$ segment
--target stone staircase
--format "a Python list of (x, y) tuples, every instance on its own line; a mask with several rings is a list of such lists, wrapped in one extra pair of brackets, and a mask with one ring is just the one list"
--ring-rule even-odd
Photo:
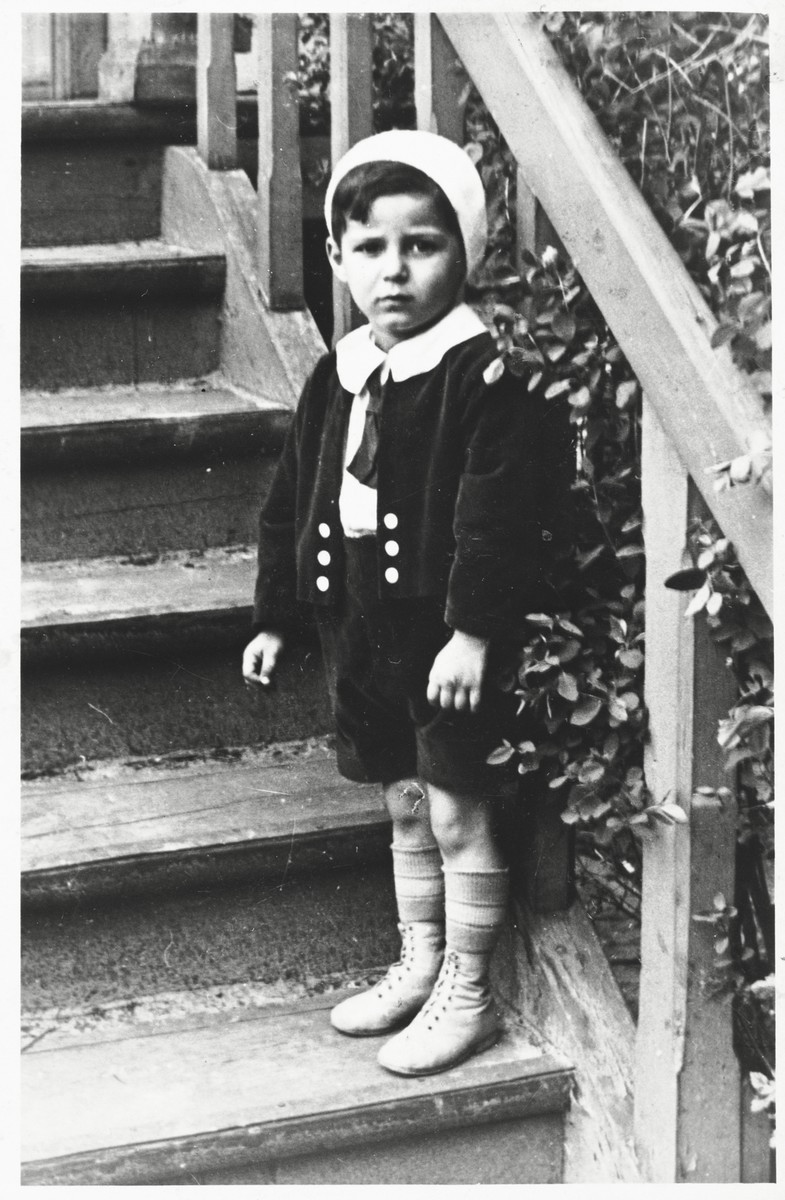
[[(228, 1183), (559, 1183), (572, 1068), (511, 1019), (497, 1047), (449, 1073), (426, 1080), (395, 1079), (376, 1066), (376, 1040), (349, 1041), (330, 1029), (327, 1010), (340, 996), (378, 976), (398, 946), (389, 859), (389, 825), (375, 789), (340, 780), (330, 750), (328, 704), (314, 643), (291, 647), (274, 693), (248, 696), (238, 668), (248, 626), (257, 514), (296, 395), (293, 362), (305, 373), (319, 346), (302, 317), (260, 314), (240, 274), (253, 197), (241, 173), (201, 182), (193, 213), (182, 208), (160, 144), (144, 141), (155, 122), (133, 112), (78, 108), (70, 126), (60, 107), (59, 126), (38, 111), (23, 173), (22, 341), (23, 743), (23, 1182), (52, 1185)], [(239, 334), (256, 323), (268, 360), (252, 370), (233, 361)], [(217, 192), (227, 252), (205, 225), (205, 198)], [(195, 169), (184, 150), (173, 175)]]

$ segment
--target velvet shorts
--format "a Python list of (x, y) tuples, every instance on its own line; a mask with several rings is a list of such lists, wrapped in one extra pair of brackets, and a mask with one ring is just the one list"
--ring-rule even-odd
[(335, 719), (338, 770), (354, 782), (393, 782), (411, 777), (447, 790), (492, 796), (500, 792), (508, 776), (504, 768), (487, 765), (486, 758), (508, 733), (516, 699), (495, 687), (487, 678), (477, 712), (444, 710), (427, 702), (427, 682), (434, 659), (453, 634), (443, 620), (444, 601), (433, 597), (382, 601), (378, 596), (376, 538), (345, 539), (345, 575), (342, 592), (333, 608), (317, 610), (316, 618)]

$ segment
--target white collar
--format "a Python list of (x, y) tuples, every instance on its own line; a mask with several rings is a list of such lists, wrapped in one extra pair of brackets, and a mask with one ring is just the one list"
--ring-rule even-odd
[(486, 327), (474, 311), (464, 303), (460, 303), (438, 322), (421, 333), (397, 343), (386, 354), (372, 341), (370, 325), (364, 325), (352, 331), (340, 340), (335, 347), (338, 378), (343, 388), (355, 395), (361, 391), (373, 371), (385, 363), (394, 381), (399, 382), (434, 369), (450, 348), (486, 331)]

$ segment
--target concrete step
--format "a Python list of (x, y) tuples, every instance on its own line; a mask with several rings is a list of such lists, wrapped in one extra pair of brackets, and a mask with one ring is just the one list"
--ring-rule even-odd
[[(107, 1008), (134, 1012), (141, 998), (208, 990), (217, 995), (229, 989), (264, 987), (284, 995), (321, 986), (319, 982), (340, 972), (364, 979), (396, 959), (400, 951), (390, 856), (375, 860), (370, 836), (367, 861), (320, 863), (288, 869), (285, 863), (278, 875), (242, 878), (242, 866), (253, 867), (253, 854), (245, 860), (230, 847), (223, 863), (206, 855), (189, 876), (185, 868), (169, 887), (162, 870), (146, 890), (78, 894), (73, 902), (25, 904), (21, 924), (21, 995), (29, 1037), (58, 1028), (67, 1013), (71, 1024), (83, 1024), (79, 1014), (100, 1012)], [(264, 855), (257, 856), (261, 872), (265, 867)]]
[(210, 373), (218, 368), (220, 347), (220, 305), (225, 279), (225, 261), (222, 255), (198, 253), (152, 239), (138, 242), (27, 248), (21, 252), (21, 387), (42, 390), (168, 381)]
[(82, 629), (133, 624), (137, 627), (171, 618), (219, 617), (241, 610), (249, 613), (256, 572), (256, 552), (246, 545), (198, 550), (189, 550), (127, 558), (103, 558), (27, 563), (22, 568), (21, 621), (23, 630)]
[(291, 413), (279, 403), (229, 389), (219, 375), (172, 384), (22, 393), (21, 406), (22, 501), (21, 506), (22, 554), (27, 561), (147, 555), (193, 546), (195, 529), (202, 548), (256, 540), (259, 511)]
[(378, 786), (349, 783), (339, 775), (325, 738), (282, 744), (262, 750), (243, 749), (218, 757), (179, 754), (157, 759), (96, 763), (52, 777), (22, 782), (22, 899), (26, 905), (49, 906), (102, 896), (107, 898), (249, 881), (276, 882), (302, 872), (389, 860), (390, 824)]
[(179, 380), (170, 384), (150, 384), (133, 387), (110, 387), (48, 391), (24, 391), (20, 397), (22, 468), (144, 461), (151, 458), (174, 459), (205, 454), (226, 454), (240, 449), (247, 453), (273, 453), (279, 451), (292, 412), (260, 396), (251, 396), (227, 385), (218, 374), (204, 378)]
[[(161, 105), (144, 105), (86, 100), (52, 101), (22, 104), (22, 244), (26, 246), (91, 243), (155, 237), (160, 233), (162, 160), (165, 146), (196, 143), (196, 104), (178, 102)], [(241, 164), (253, 153), (258, 132), (257, 100), (255, 95), (238, 96), (237, 111)]]
[(21, 255), (21, 301), (43, 305), (87, 299), (113, 300), (138, 298), (146, 290), (152, 299), (192, 296), (213, 300), (222, 294), (225, 278), (225, 261), (222, 255), (200, 252), (165, 243), (156, 238), (134, 241), (23, 248)]
[(211, 550), (78, 561), (30, 563), (22, 568), (22, 766), (27, 775), (42, 775), (75, 763), (134, 755), (162, 755), (173, 751), (212, 752), (235, 746), (258, 746), (325, 733), (331, 727), (330, 708), (318, 650), (312, 640), (291, 641), (274, 689), (248, 693), (241, 676), (241, 653), (250, 636), (250, 611), (255, 573), (255, 551), (246, 545)]
[[(307, 638), (289, 643), (272, 690), (248, 692), (241, 679), (241, 653), (250, 636), (248, 610), (241, 607), (239, 593), (227, 594), (225, 616), (190, 616), (171, 611), (165, 620), (143, 611), (138, 622), (127, 620), (99, 627), (43, 627), (26, 631), (22, 644), (21, 710), (23, 771), (29, 776), (53, 773), (67, 766), (100, 759), (164, 755), (174, 752), (223, 753), (239, 746), (260, 746), (327, 733), (331, 727), (329, 703), (318, 647)], [(194, 607), (202, 609), (200, 572), (193, 570)]]
[(198, 530), (202, 548), (255, 540), (259, 511), (291, 413), (275, 403), (228, 388), (218, 376), (166, 385), (23, 393), (21, 403), (22, 505), (22, 554), (27, 561), (157, 554), (193, 544), (194, 530)]
[(183, 113), (172, 114), (158, 110), (144, 110), (133, 105), (71, 100), (67, 102), (28, 103), (22, 105), (22, 245), (27, 246), (111, 242), (157, 237), (160, 231), (162, 162), (165, 145), (194, 141), (194, 112), (189, 114), (187, 135), (183, 136)]
[(30, 1185), (272, 1184), (557, 1183), (563, 1178), (564, 1117), (572, 1082), (572, 1070), (508, 1029), (495, 1047), (442, 1075), (411, 1080), (387, 1074), (376, 1063), (379, 1039), (348, 1040), (330, 1028), (329, 1009), (343, 992), (312, 999), (250, 1007), (230, 1013), (193, 1013), (168, 1025), (157, 1023), (59, 1043), (39, 1037), (23, 1057), (23, 1184)]
[(23, 784), (23, 848), (22, 995), (29, 1037), (61, 1027), (61, 1015), (103, 1010), (170, 993), (263, 985), (287, 996), (337, 972), (366, 973), (395, 958), (399, 949), (392, 879), (389, 822), (377, 787), (352, 784), (339, 777), (327, 741), (323, 738), (217, 755), (180, 753), (156, 760), (96, 763)]

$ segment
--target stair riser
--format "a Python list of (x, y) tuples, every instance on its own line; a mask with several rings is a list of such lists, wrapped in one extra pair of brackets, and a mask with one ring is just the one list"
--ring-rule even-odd
[[(146, 298), (151, 302), (170, 301), (178, 304), (195, 300), (216, 300), (222, 295), (226, 273), (226, 262), (220, 255), (212, 254), (186, 256), (164, 251), (161, 244), (154, 242), (150, 246), (133, 244), (130, 259), (127, 245), (102, 249), (100, 255), (94, 247), (83, 251), (81, 257), (74, 258), (72, 249), (39, 255), (31, 253), (22, 256), (21, 295), (24, 306), (72, 308), (74, 302), (81, 303), (122, 306)], [(155, 257), (147, 257), (153, 248)]]
[[(564, 1117), (560, 1112), (405, 1138), (360, 1146), (342, 1145), (335, 1152), (282, 1159), (248, 1161), (248, 1134), (222, 1154), (211, 1139), (203, 1155), (190, 1146), (159, 1147), (155, 1156), (158, 1161), (169, 1159), (177, 1173), (157, 1174), (152, 1153), (128, 1151), (121, 1166), (110, 1151), (91, 1160), (86, 1155), (64, 1163), (39, 1164), (23, 1169), (22, 1184), (73, 1186), (83, 1185), (358, 1185), (479, 1185), (559, 1184), (563, 1181)], [(211, 1170), (205, 1164), (226, 1158), (226, 1166)]]
[(109, 388), (105, 394), (113, 399), (115, 411), (103, 420), (99, 414), (91, 421), (85, 421), (79, 406), (85, 392), (45, 393), (47, 398), (56, 400), (59, 424), (37, 422), (34, 412), (22, 429), (21, 462), (23, 472), (44, 469), (92, 468), (99, 464), (108, 465), (198, 460), (205, 466), (228, 455), (244, 457), (277, 453), (281, 447), (292, 415), (288, 409), (250, 409), (222, 411), (216, 414), (186, 414), (176, 417), (156, 413), (157, 391), (130, 393), (132, 399), (146, 403), (149, 413), (143, 417), (124, 414), (122, 421), (114, 418), (121, 413), (129, 393)]
[(187, 1179), (185, 1170), (175, 1177), (160, 1180), (162, 1184), (242, 1185), (357, 1185), (448, 1185), (504, 1185), (559, 1184), (563, 1178), (564, 1117), (558, 1112), (549, 1114), (462, 1129), (373, 1144), (347, 1145), (332, 1153), (312, 1154), (237, 1167), (231, 1164), (222, 1170), (195, 1172)]
[(127, 858), (39, 872), (26, 872), (22, 878), (21, 902), (27, 912), (68, 908), (77, 904), (109, 902), (201, 890), (211, 887), (221, 888), (262, 882), (277, 888), (281, 879), (292, 879), (311, 872), (345, 868), (364, 869), (369, 865), (387, 861), (392, 836), (388, 821), (380, 819), (377, 824), (360, 828), (314, 834), (307, 839), (289, 837), (276, 841), (228, 843), (205, 850), (162, 853), (144, 858)]
[(22, 161), (22, 245), (28, 247), (133, 241), (158, 237), (160, 229), (163, 146), (143, 141), (120, 142), (112, 145), (75, 141), (53, 142), (25, 145)]
[(287, 996), (286, 984), (307, 986), (338, 971), (360, 976), (398, 958), (400, 949), (388, 848), (386, 855), (353, 867), (289, 874), (284, 869), (276, 881), (265, 877), (244, 885), (203, 887), (122, 900), (115, 904), (87, 899), (59, 910), (26, 912), (22, 921), (22, 1010), (31, 1014), (52, 1008), (67, 1010), (120, 1004), (144, 997), (254, 982), (271, 985), (282, 982), (281, 995)]
[(205, 452), (193, 456), (143, 462), (24, 471), (22, 480), (21, 533), (23, 558), (28, 562), (78, 558), (151, 554), (178, 549), (197, 549), (256, 542), (260, 503), (269, 486), (276, 460), (271, 455), (253, 454), (253, 441), (249, 439), (242, 453), (229, 455)]
[(220, 312), (214, 300), (192, 301), (184, 296), (175, 301), (124, 301), (114, 304), (98, 302), (58, 305), (24, 304), (21, 322), (21, 387), (42, 390), (173, 381), (209, 374), (220, 366)]
[(212, 623), (163, 624), (134, 633), (69, 633), (54, 631), (24, 639), (21, 694), (24, 771), (35, 774), (92, 759), (166, 754), (174, 750), (208, 750), (229, 746), (260, 745), (318, 735), (331, 729), (329, 704), (317, 647), (293, 646), (281, 665), (274, 691), (247, 693), (241, 678), (241, 652), (249, 637), (249, 611), (232, 618)]

